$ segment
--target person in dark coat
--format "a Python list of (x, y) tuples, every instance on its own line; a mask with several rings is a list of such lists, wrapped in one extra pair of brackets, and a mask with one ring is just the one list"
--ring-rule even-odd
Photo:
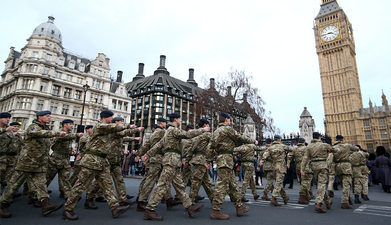
[(391, 193), (390, 189), (391, 185), (391, 172), (390, 170), (391, 166), (391, 162), (389, 158), (385, 156), (385, 148), (382, 146), (378, 146), (376, 150), (376, 152), (378, 156), (375, 161), (375, 164), (378, 169), (377, 174), (377, 178), (378, 182), (382, 184), (382, 187), (385, 192)]
[(375, 154), (371, 153), (367, 159), (367, 163), (366, 163), (369, 170), (370, 170), (370, 174), (368, 176), (368, 185), (374, 184), (378, 185), (377, 178), (376, 179), (377, 172), (377, 168), (375, 164), (376, 156)]
[(263, 165), (261, 166), (258, 165), (258, 156), (260, 155), (256, 155), (254, 156), (254, 160), (253, 164), (254, 162), (255, 173), (256, 177), (255, 175), (255, 183), (257, 186), (262, 185), (263, 168)]

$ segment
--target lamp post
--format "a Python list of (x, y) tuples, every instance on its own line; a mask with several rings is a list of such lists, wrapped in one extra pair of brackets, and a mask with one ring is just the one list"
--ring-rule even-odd
[(88, 84), (88, 82), (87, 80), (85, 85), (83, 85), (84, 95), (83, 104), (81, 117), (80, 126), (80, 131), (77, 132), (84, 132), (84, 128), (82, 124), (83, 122), (84, 110), (86, 97), (86, 93), (90, 87)]

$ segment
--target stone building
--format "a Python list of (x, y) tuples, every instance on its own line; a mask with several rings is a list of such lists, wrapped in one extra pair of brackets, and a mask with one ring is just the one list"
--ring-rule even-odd
[[(65, 119), (72, 119), (75, 123), (74, 130), (80, 124), (84, 95), (86, 100), (84, 112), (83, 125), (89, 124), (93, 125), (98, 122), (100, 112), (108, 108), (114, 112), (116, 116), (123, 116), (129, 122), (131, 112), (129, 107), (132, 101), (127, 95), (120, 70), (115, 81), (110, 78), (110, 59), (100, 52), (97, 57), (93, 59), (68, 50), (63, 47), (61, 31), (54, 25), (54, 18), (49, 15), (49, 20), (41, 24), (34, 29), (32, 34), (27, 40), (27, 44), (18, 52), (12, 46), (5, 62), (5, 70), (1, 73), (0, 92), (0, 111), (6, 111), (12, 114), (11, 121), (18, 121), (21, 125), (21, 129), (25, 129), (36, 117), (36, 112), (43, 110), (51, 110), (52, 116), (50, 127), (57, 131), (61, 126), (60, 122)], [(86, 83), (90, 88), (85, 92), (83, 88)]]
[(300, 132), (300, 136), (304, 138), (305, 139), (307, 143), (311, 143), (311, 141), (313, 138), (313, 131), (314, 133), (316, 128), (315, 126), (315, 122), (308, 110), (307, 107), (304, 107), (304, 109), (301, 115), (300, 114), (299, 126)]

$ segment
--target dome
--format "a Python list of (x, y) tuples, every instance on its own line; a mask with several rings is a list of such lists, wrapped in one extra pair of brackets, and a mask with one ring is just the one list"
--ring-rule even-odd
[(34, 29), (33, 34), (46, 34), (51, 36), (57, 38), (62, 42), (62, 36), (60, 31), (54, 24), (55, 17), (49, 16), (47, 22), (41, 24)]

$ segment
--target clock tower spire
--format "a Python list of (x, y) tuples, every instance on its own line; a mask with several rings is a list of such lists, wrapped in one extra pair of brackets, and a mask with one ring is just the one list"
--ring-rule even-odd
[(360, 133), (360, 125), (357, 120), (359, 116), (359, 109), (363, 107), (359, 79), (356, 62), (356, 58), (355, 45), (352, 26), (343, 10), (339, 5), (336, 0), (322, 0), (319, 12), (315, 19), (313, 31), (314, 30), (316, 45), (316, 50), (318, 57), (325, 116), (325, 126), (326, 134), (334, 140), (336, 135), (340, 134), (344, 136), (346, 141), (357, 145)]

